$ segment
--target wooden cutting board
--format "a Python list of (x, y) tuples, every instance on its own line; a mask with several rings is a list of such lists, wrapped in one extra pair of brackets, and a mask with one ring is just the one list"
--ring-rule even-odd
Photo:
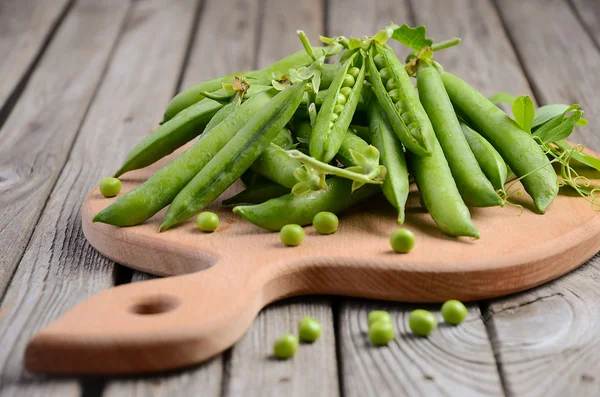
[[(532, 213), (532, 203), (526, 194), (511, 200), (525, 209), (512, 206), (472, 210), (472, 218), (482, 234), (480, 240), (443, 236), (428, 214), (421, 209), (417, 192), (412, 192), (407, 205), (406, 224), (416, 235), (416, 247), (408, 254), (396, 254), (390, 249), (389, 236), (396, 227), (394, 209), (381, 197), (376, 197), (341, 216), (338, 233), (326, 236), (319, 235), (310, 227), (305, 227), (306, 239), (300, 247), (285, 247), (280, 243), (278, 234), (262, 230), (215, 203), (209, 209), (218, 213), (222, 224), (211, 234), (198, 231), (193, 220), (161, 234), (156, 233), (165, 211), (140, 226), (121, 228), (91, 222), (92, 217), (115, 199), (103, 198), (96, 187), (84, 200), (81, 213), (84, 234), (92, 245), (110, 259), (138, 270), (171, 277), (121, 286), (102, 292), (72, 309), (33, 338), (26, 351), (25, 364), (29, 370), (56, 373), (129, 373), (162, 371), (196, 364), (223, 351), (240, 339), (263, 306), (285, 297), (312, 294), (330, 294), (409, 302), (442, 302), (451, 298), (467, 301), (497, 297), (530, 288), (556, 278), (578, 267), (600, 250), (600, 218), (589, 203), (565, 188), (544, 216)], [(138, 185), (171, 158), (123, 177), (123, 194)], [(222, 198), (227, 198), (241, 189), (234, 185)]]

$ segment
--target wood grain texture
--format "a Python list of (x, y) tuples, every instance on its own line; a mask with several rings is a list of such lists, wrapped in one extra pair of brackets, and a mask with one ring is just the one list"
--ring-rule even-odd
[[(397, 341), (390, 349), (376, 349), (368, 341), (365, 319), (369, 311), (380, 308), (381, 304), (368, 301), (342, 301), (338, 319), (339, 329), (338, 334), (344, 395), (351, 397), (373, 394), (384, 396), (491, 395), (502, 395), (502, 389), (491, 346), (477, 308), (472, 306), (467, 329), (442, 328), (431, 339), (414, 338), (406, 329), (405, 320), (414, 306), (384, 304), (386, 308), (391, 309), (400, 326)], [(502, 26), (489, 3), (478, 1), (423, 1), (412, 1), (404, 7), (396, 2), (388, 2), (389, 11), (376, 14), (370, 28), (366, 26), (361, 29), (375, 31), (392, 19), (397, 23), (424, 24), (428, 27), (428, 36), (437, 41), (459, 36), (464, 40), (459, 47), (435, 55), (447, 70), (462, 72), (469, 69), (469, 79), (486, 93), (508, 88), (503, 83), (510, 80), (509, 87), (521, 90), (528, 87), (525, 79), (520, 72), (515, 57), (507, 40), (503, 36)], [(356, 14), (351, 25), (356, 28), (364, 19), (362, 14)], [(479, 41), (482, 36), (494, 39), (494, 46)], [(407, 50), (396, 44), (397, 54), (408, 54)], [(497, 58), (506, 62), (501, 65), (492, 62)], [(347, 20), (333, 21), (344, 27)], [(507, 78), (489, 79), (490, 75), (502, 76)], [(470, 351), (476, 351), (476, 360)], [(460, 354), (454, 354), (463, 349)]]
[(600, 2), (593, 0), (568, 0), (572, 5), (576, 14), (583, 23), (584, 27), (596, 44), (597, 48), (600, 48)]
[[(496, 396), (503, 395), (490, 342), (477, 305), (469, 305), (469, 314), (462, 324), (456, 327), (445, 324), (439, 310), (439, 306), (394, 304), (379, 302), (353, 300), (343, 305), (339, 314), (340, 331), (339, 338), (341, 366), (344, 375), (343, 395), (349, 397), (360, 397), (369, 395), (385, 397), (408, 396)], [(367, 314), (373, 310), (385, 310), (391, 313), (396, 331), (396, 339), (386, 347), (376, 347), (368, 339)], [(428, 338), (416, 337), (408, 326), (408, 317), (411, 311), (418, 308), (430, 310), (438, 319), (439, 326)]]
[[(500, 362), (507, 392), (516, 395), (547, 396), (562, 396), (566, 395), (593, 396), (600, 394), (600, 368), (598, 364), (599, 348), (597, 336), (600, 319), (600, 283), (600, 261), (597, 257), (576, 271), (541, 288), (490, 303), (488, 323), (493, 334), (494, 348)], [(516, 37), (528, 37), (528, 40), (515, 41), (522, 62), (531, 75), (540, 103), (581, 103), (590, 122), (588, 127), (577, 129), (573, 139), (593, 148), (600, 148), (600, 140), (594, 129), (600, 121), (600, 95), (595, 88), (598, 84), (597, 66), (600, 55), (567, 4), (555, 1), (536, 1), (520, 2), (497, 2), (505, 24)], [(561, 60), (569, 59), (577, 53), (585, 53), (574, 62), (554, 61), (558, 55)], [(532, 45), (537, 40), (543, 40), (544, 45)]]
[[(135, 2), (103, 82), (89, 111), (69, 158), (58, 180), (2, 303), (0, 322), (0, 337), (3, 345), (11, 348), (0, 349), (1, 395), (78, 395), (81, 390), (80, 384), (73, 379), (46, 380), (23, 371), (23, 358), (26, 342), (34, 332), (86, 297), (113, 285), (113, 263), (95, 251), (85, 240), (81, 231), (79, 212), (84, 190), (97, 184), (101, 177), (111, 173), (115, 166), (114, 157), (124, 156), (128, 148), (154, 127), (176, 79), (177, 69), (185, 54), (185, 40), (190, 31), (192, 18), (189, 9), (194, 7), (195, 0), (152, 0), (141, 2)], [(77, 32), (70, 31), (71, 36), (79, 36), (84, 43), (78, 44), (93, 49), (94, 41), (109, 39), (103, 29), (118, 31), (128, 5), (119, 0), (100, 2), (89, 0), (78, 4), (65, 22), (65, 29), (72, 25), (78, 26)], [(53, 129), (41, 129), (35, 139), (43, 141), (61, 138)], [(86, 59), (90, 62), (96, 62), (92, 54)], [(66, 100), (60, 106), (74, 105)]]
[(256, 43), (258, 32), (258, 27), (256, 23), (259, 13), (259, 2), (251, 0), (204, 0), (199, 21), (199, 25), (192, 43), (190, 58), (183, 74), (182, 84), (179, 90), (190, 87), (203, 81), (227, 74), (253, 69), (256, 65)]
[(32, 0), (1, 0), (0, 5), (0, 53), (2, 57), (0, 61), (0, 106), (0, 115), (4, 112), (4, 107), (9, 97), (14, 94), (18, 95), (15, 91), (26, 80), (28, 72), (42, 52), (47, 41), (71, 2), (70, 0), (50, 0), (46, 1)]
[(452, 0), (441, 2), (433, 0), (411, 0), (416, 25), (421, 23), (427, 27), (428, 36), (436, 42), (459, 36), (462, 40), (459, 46), (436, 53), (435, 59), (443, 65), (445, 69), (463, 78), (471, 85), (487, 96), (503, 91), (516, 95), (531, 95), (531, 90), (494, 6), (490, 1), (470, 0)]
[(54, 38), (16, 106), (0, 131), (0, 237), (0, 296), (3, 294), (18, 262), (23, 254), (40, 214), (66, 160), (89, 104), (92, 99), (128, 7), (121, 1), (98, 2), (91, 0), (84, 0), (75, 5)]
[[(298, 300), (276, 304), (268, 307), (260, 313), (244, 337), (232, 347), (231, 351), (226, 354), (227, 376), (224, 380), (224, 396), (232, 397), (255, 396), (287, 396), (291, 397), (312, 396), (336, 397), (339, 393), (331, 299), (320, 299)], [(299, 29), (304, 30), (313, 44), (317, 46), (319, 35), (324, 32), (323, 21), (324, 4), (319, 0), (314, 0), (301, 2), (293, 0), (266, 0), (263, 5), (262, 20), (256, 23), (261, 26), (257, 64), (263, 67), (303, 47), (295, 31)], [(308, 315), (319, 320), (323, 327), (321, 338), (313, 345), (302, 345), (293, 360), (280, 362), (271, 356), (274, 341), (285, 333), (297, 333), (297, 322)], [(240, 266), (247, 265), (241, 261)]]
[[(531, 1), (506, 0), (497, 2), (497, 6), (512, 42), (524, 67), (539, 104), (560, 103), (572, 104), (579, 103), (585, 111), (585, 117), (589, 119), (592, 127), (600, 121), (599, 95), (600, 75), (597, 68), (600, 63), (600, 52), (586, 32), (567, 3), (562, 0), (535, 0)], [(570, 138), (579, 143), (586, 143), (585, 129), (577, 129)], [(592, 149), (598, 150), (600, 146), (591, 146)]]
[[(145, 377), (135, 377), (111, 380), (106, 385), (102, 395), (106, 397), (161, 397), (184, 396), (200, 395), (204, 397), (217, 397), (222, 395), (223, 360), (220, 355), (194, 368), (155, 376)], [(151, 280), (157, 277), (146, 273), (135, 271), (132, 278), (133, 283)]]

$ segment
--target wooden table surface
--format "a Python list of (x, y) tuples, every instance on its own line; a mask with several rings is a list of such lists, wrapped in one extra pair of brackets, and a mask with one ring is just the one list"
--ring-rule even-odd
[[(293, 299), (265, 308), (243, 339), (222, 355), (191, 369), (148, 377), (91, 378), (51, 377), (23, 371), (23, 351), (30, 336), (82, 300), (111, 286), (148, 279), (148, 275), (132, 271), (101, 256), (84, 239), (78, 210), (86, 193), (114, 168), (134, 144), (155, 128), (169, 99), (180, 89), (212, 77), (268, 64), (300, 48), (295, 31), (303, 28), (315, 44), (319, 34), (370, 35), (389, 22), (426, 25), (433, 40), (462, 37), (461, 47), (438, 55), (443, 65), (489, 95), (499, 91), (531, 95), (537, 103), (581, 103), (591, 124), (575, 133), (572, 139), (600, 151), (600, 2), (593, 0), (259, 0), (0, 0), (0, 337), (0, 396), (333, 396), (600, 396), (600, 256), (556, 281), (525, 293), (469, 305), (469, 316), (461, 327), (442, 326), (428, 339), (412, 337), (406, 327), (407, 315), (416, 305), (331, 297)], [(322, 322), (325, 331), (317, 344), (303, 347), (292, 361), (280, 362), (268, 359), (275, 337), (295, 329), (297, 321), (308, 314)], [(366, 314), (375, 308), (391, 311), (400, 335), (388, 348), (374, 348), (366, 341)]]

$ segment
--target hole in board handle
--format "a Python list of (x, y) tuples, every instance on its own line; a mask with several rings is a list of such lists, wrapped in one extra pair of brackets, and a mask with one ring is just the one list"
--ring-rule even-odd
[(169, 296), (154, 296), (145, 298), (139, 302), (134, 304), (129, 307), (129, 311), (135, 314), (144, 315), (152, 315), (164, 313), (168, 312), (173, 310), (179, 306), (180, 302), (177, 298)]

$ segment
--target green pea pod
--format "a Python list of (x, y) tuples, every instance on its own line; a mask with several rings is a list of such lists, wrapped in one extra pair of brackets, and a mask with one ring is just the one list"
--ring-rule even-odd
[(337, 154), (336, 155), (336, 159), (341, 162), (344, 166), (349, 167), (358, 165), (352, 155), (352, 151), (363, 153), (368, 149), (369, 145), (367, 142), (355, 134), (350, 130), (348, 130), (345, 136), (342, 144)]
[(385, 166), (388, 172), (382, 186), (383, 192), (386, 198), (398, 211), (397, 223), (400, 225), (404, 223), (405, 215), (405, 206), (409, 192), (409, 178), (407, 166), (402, 145), (395, 135), (384, 113), (376, 101), (371, 101), (369, 109), (369, 133), (372, 139), (372, 143), (380, 152), (380, 163)]
[(227, 143), (246, 122), (258, 111), (267, 105), (274, 94), (274, 90), (254, 96), (238, 107), (226, 118), (222, 122), (205, 132), (198, 141), (173, 161), (158, 171), (140, 186), (120, 197), (94, 217), (93, 221), (106, 223), (117, 226), (130, 226), (140, 224), (154, 215), (171, 202), (177, 195), (194, 177)]
[(273, 231), (278, 231), (287, 224), (307, 225), (312, 223), (314, 216), (321, 211), (329, 211), (337, 214), (355, 205), (377, 193), (380, 189), (375, 185), (366, 185), (352, 193), (352, 181), (343, 178), (335, 177), (327, 180), (328, 190), (323, 192), (313, 192), (300, 196), (295, 196), (291, 194), (269, 200), (261, 204), (249, 206), (238, 206), (233, 208), (233, 212), (243, 217), (257, 226)]
[(155, 162), (179, 148), (200, 134), (206, 125), (210, 120), (223, 106), (221, 103), (209, 99), (183, 110), (178, 115), (161, 126), (151, 134), (146, 137), (131, 150), (126, 157), (123, 164), (115, 174), (115, 178), (127, 172), (145, 167)]
[(246, 189), (232, 197), (222, 202), (223, 205), (256, 204), (262, 203), (273, 198), (277, 198), (290, 193), (290, 189), (275, 183), (269, 183), (267, 184), (259, 185)]
[[(344, 63), (331, 84), (320, 108), (310, 137), (309, 150), (311, 156), (322, 162), (329, 162), (335, 157), (342, 143), (347, 130), (351, 122), (361, 96), (362, 89), (364, 82), (365, 64), (362, 56), (358, 51)], [(360, 70), (355, 77), (348, 73), (352, 67), (356, 67)], [(346, 95), (341, 92), (345, 86), (350, 93)]]
[(392, 50), (386, 47), (373, 44), (366, 60), (370, 81), (377, 100), (385, 112), (394, 132), (403, 144), (407, 150), (419, 156), (427, 156), (431, 155), (429, 148), (428, 136), (434, 137), (433, 131), (427, 129), (432, 128), (426, 113), (421, 104), (415, 89), (404, 67)]
[[(169, 103), (165, 111), (162, 123), (166, 122), (180, 112), (205, 98), (201, 93), (202, 91), (213, 92), (222, 88), (222, 84), (231, 81), (234, 76), (244, 77), (257, 80), (258, 84), (269, 84), (274, 76), (278, 76), (287, 73), (289, 69), (294, 69), (303, 66), (307, 66), (314, 60), (307, 54), (305, 50), (301, 50), (286, 57), (261, 70), (255, 70), (231, 74), (209, 80), (184, 90), (177, 94)], [(333, 65), (325, 64), (321, 79), (321, 87), (326, 88), (331, 81), (335, 72), (337, 65)], [(323, 55), (324, 47), (315, 47), (318, 56)]]
[(483, 137), (463, 122), (461, 122), (461, 127), (464, 134), (471, 149), (481, 168), (494, 187), (499, 190), (504, 188), (504, 185), (507, 180), (507, 166), (498, 151)]
[(242, 103), (242, 98), (237, 96), (232, 100), (223, 106), (210, 120), (207, 124), (205, 128), (204, 132), (207, 132), (211, 130), (223, 121), (233, 113)]
[(549, 160), (543, 150), (530, 134), (521, 129), (513, 120), (484, 96), (462, 80), (447, 72), (443, 72), (442, 79), (447, 92), (454, 106), (467, 117), (469, 122), (482, 136), (488, 140), (501, 155), (506, 163), (516, 175), (522, 178), (521, 182), (533, 200), (537, 211), (543, 214), (558, 194), (558, 185), (557, 176)]
[(243, 185), (247, 188), (251, 188), (269, 183), (271, 181), (264, 177), (253, 170), (249, 168), (239, 177)]
[[(272, 181), (278, 184), (291, 189), (297, 182), (293, 171), (303, 165), (297, 160), (292, 158), (285, 153), (270, 145), (252, 165), (252, 170)], [(286, 130), (282, 130), (272, 143), (283, 148), (287, 148), (291, 147), (293, 142), (290, 133)]]
[(417, 67), (417, 77), (418, 93), (422, 104), (430, 120), (439, 143), (443, 151), (457, 186), (465, 203), (469, 206), (482, 207), (499, 206), (504, 203), (480, 167), (463, 133), (458, 120), (438, 71), (432, 64), (426, 61), (420, 61)]
[(433, 128), (429, 127), (423, 131), (431, 131), (431, 136), (427, 137), (431, 154), (430, 156), (419, 156), (409, 152), (405, 153), (421, 196), (422, 203), (442, 232), (452, 236), (467, 236), (479, 238), (480, 234), (471, 221), (469, 210), (461, 197), (442, 149), (433, 132)]
[(261, 154), (290, 120), (299, 105), (307, 82), (302, 82), (294, 85), (278, 93), (268, 104), (258, 111), (254, 115), (235, 135), (181, 191), (175, 198), (169, 207), (159, 231), (163, 231), (186, 220), (200, 211), (213, 201), (241, 176)]

